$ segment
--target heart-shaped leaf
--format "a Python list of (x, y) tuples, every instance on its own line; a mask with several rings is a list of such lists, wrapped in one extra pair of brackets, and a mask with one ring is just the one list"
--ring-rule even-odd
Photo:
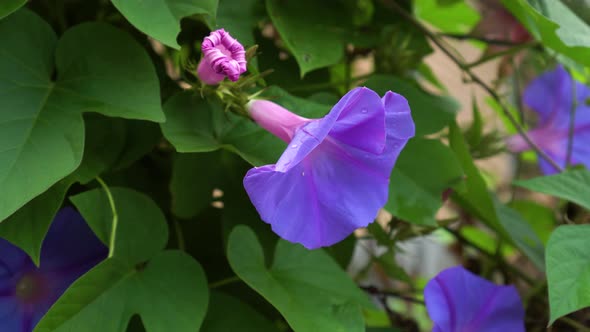
[(212, 18), (215, 18), (218, 4), (218, 0), (151, 0), (147, 1), (141, 0), (112, 0), (113, 5), (138, 29), (150, 36), (173, 48), (179, 48), (176, 38), (180, 31), (180, 22), (183, 17), (198, 14), (205, 14)]
[(349, 276), (322, 250), (309, 251), (301, 246), (281, 240), (277, 245), (272, 266), (267, 269), (262, 249), (253, 231), (246, 226), (240, 225), (235, 227), (229, 237), (228, 246), (228, 258), (231, 266), (235, 273), (251, 287), (263, 296), (281, 312), (293, 330), (297, 332), (320, 331), (348, 332), (357, 331), (361, 332), (365, 329), (360, 307), (373, 307), (366, 295), (357, 287)]
[[(110, 188), (119, 218), (113, 257), (107, 259), (76, 281), (52, 307), (35, 329), (36, 332), (62, 331), (115, 332), (124, 332), (133, 314), (139, 314), (148, 332), (165, 332), (169, 331), (192, 332), (198, 329), (204, 318), (208, 300), (208, 290), (204, 273), (199, 264), (187, 254), (177, 251), (162, 251), (168, 239), (167, 225), (162, 213), (152, 200), (144, 195), (128, 189), (118, 188)], [(93, 230), (104, 243), (110, 238), (113, 217), (109, 200), (101, 188), (77, 195), (71, 198)]]
[(103, 23), (86, 23), (68, 30), (59, 41), (50, 27), (35, 14), (26, 10), (21, 10), (0, 21), (0, 94), (3, 105), (0, 111), (0, 186), (5, 194), (0, 195), (0, 221), (4, 219), (26, 203), (75, 170), (81, 163), (84, 146), (84, 125), (81, 112), (97, 112), (109, 116), (156, 121), (165, 120), (160, 106), (159, 83), (151, 60), (138, 44), (123, 32)]
[(549, 240), (546, 251), (547, 263), (547, 279), (549, 292), (550, 312), (550, 324), (560, 317), (582, 308), (590, 306), (590, 246), (587, 245), (590, 238), (590, 225), (566, 225), (559, 227), (554, 231)]

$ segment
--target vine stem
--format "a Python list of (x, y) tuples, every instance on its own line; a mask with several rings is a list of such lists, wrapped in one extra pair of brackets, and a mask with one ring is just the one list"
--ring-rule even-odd
[[(482, 254), (487, 257), (494, 260), (498, 258), (496, 254), (492, 254), (487, 251), (478, 245), (474, 243), (465, 237), (458, 231), (452, 229), (448, 227), (444, 227), (444, 231), (445, 230), (455, 237), (458, 241), (475, 249)], [(530, 285), (535, 285), (534, 279), (527, 275), (523, 272), (517, 268), (507, 263), (500, 259), (500, 265), (504, 267), (524, 281)]]
[(425, 305), (425, 302), (423, 300), (403, 294), (398, 292), (390, 291), (379, 290), (377, 287), (373, 286), (358, 286), (362, 289), (368, 293), (374, 295), (381, 295), (389, 297), (393, 297), (397, 298), (413, 303), (421, 305)]
[(531, 48), (539, 45), (538, 41), (532, 41), (534, 42), (523, 43), (505, 50), (490, 54), (486, 56), (481, 57), (480, 59), (468, 64), (465, 64), (465, 69), (475, 67), (485, 63), (489, 61), (502, 56), (511, 55), (525, 49)]
[(532, 141), (523, 128), (501, 99), (499, 95), (478, 76), (470, 70), (468, 66), (452, 52), (457, 52), (450, 46), (445, 46), (443, 42), (431, 31), (407, 12), (394, 1), (390, 0), (380, 0), (384, 5), (398, 13), (403, 18), (421, 31), (444, 53), (462, 70), (467, 74), (472, 81), (484, 89), (497, 103), (513, 126), (517, 129), (518, 133), (539, 156), (553, 166), (557, 171), (562, 172), (563, 168), (556, 163), (553, 159), (540, 149), (538, 145)]
[(507, 40), (496, 39), (492, 39), (479, 36), (472, 35), (466, 34), (444, 33), (438, 33), (437, 36), (450, 38), (458, 40), (473, 40), (481, 42), (488, 44), (503, 46), (513, 46), (520, 45), (520, 43)]
[(590, 328), (589, 328), (583, 324), (575, 320), (565, 316), (563, 318), (562, 316), (559, 320), (575, 328), (579, 332), (590, 332)]
[(108, 258), (113, 257), (115, 248), (115, 240), (117, 231), (118, 223), (118, 216), (114, 200), (111, 192), (106, 183), (98, 175), (95, 179), (101, 186), (105, 192), (110, 206), (113, 217), (110, 237), (109, 240), (109, 247)]

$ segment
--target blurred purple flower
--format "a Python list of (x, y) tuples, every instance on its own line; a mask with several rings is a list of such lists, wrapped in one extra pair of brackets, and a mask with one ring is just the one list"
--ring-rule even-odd
[(459, 266), (446, 269), (429, 281), (424, 290), (424, 294), (427, 311), (434, 324), (433, 332), (496, 332), (501, 331), (524, 332), (524, 309), (516, 289), (512, 286), (498, 286), (468, 271)]
[[(576, 107), (572, 154), (571, 159), (571, 164), (583, 164), (590, 169), (590, 106), (588, 102), (590, 95), (590, 88), (574, 80), (562, 66), (558, 65), (555, 69), (544, 73), (531, 82), (524, 92), (523, 97), (524, 104), (530, 108), (538, 114), (539, 121), (536, 128), (528, 132), (529, 137), (536, 144), (560, 166), (565, 167), (567, 162), (567, 149), (569, 136), (570, 114), (574, 97), (573, 89), (575, 84)], [(530, 149), (530, 147), (519, 134), (507, 138), (507, 148), (514, 152), (522, 152)], [(558, 172), (553, 166), (540, 157), (539, 162), (542, 171), (546, 174), (552, 174)]]
[(79, 213), (71, 208), (64, 208), (58, 212), (50, 228), (43, 244), (41, 253), (40, 268), (36, 267), (32, 261), (22, 250), (3, 239), (0, 239), (0, 331), (29, 332), (33, 329), (50, 307), (75, 280), (107, 256), (107, 249), (98, 239), (87, 225)]
[(309, 249), (332, 245), (342, 240), (359, 227), (365, 227), (374, 220), (379, 210), (387, 201), (390, 175), (397, 157), (415, 130), (408, 103), (405, 98), (390, 91), (382, 98), (369, 88), (356, 88), (345, 95), (323, 119), (308, 119), (300, 117), (269, 101), (256, 100), (249, 103), (248, 108), (253, 119), (264, 128), (289, 144), (276, 164), (252, 168), (244, 179), (244, 186), (262, 219), (271, 225), (274, 232), (288, 241), (299, 243)]
[(246, 66), (247, 64), (244, 47), (235, 39), (230, 36), (223, 28), (212, 32), (209, 36), (204, 38), (201, 48), (203, 54), (203, 58), (200, 62), (197, 69), (197, 75), (205, 84), (215, 85), (222, 81), (226, 76), (233, 81), (237, 81), (242, 73), (247, 70)]

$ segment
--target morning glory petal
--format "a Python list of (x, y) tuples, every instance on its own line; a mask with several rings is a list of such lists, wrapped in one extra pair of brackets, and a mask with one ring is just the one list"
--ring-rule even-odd
[(385, 138), (386, 134), (385, 123), (385, 112), (383, 104), (380, 97), (372, 90), (365, 88), (357, 88), (348, 93), (353, 94), (342, 109), (333, 127), (330, 132), (331, 137), (345, 145), (359, 149), (369, 153), (378, 154), (382, 153), (385, 146)]
[(0, 298), (0, 331), (5, 331), (28, 332), (32, 330), (32, 329), (27, 330), (23, 329), (23, 317), (24, 313), (18, 308), (13, 298)]
[(567, 125), (572, 102), (572, 82), (568, 72), (559, 64), (554, 70), (546, 72), (536, 78), (528, 85), (523, 94), (523, 103), (536, 112), (539, 116), (539, 125), (543, 126), (548, 123), (552, 123), (553, 127), (557, 122), (561, 125)]
[[(244, 179), (244, 186), (251, 200), (263, 220), (271, 225), (274, 232), (288, 241), (299, 243), (309, 249), (332, 245), (342, 240), (359, 227), (364, 227), (373, 221), (379, 210), (387, 201), (390, 174), (396, 159), (407, 142), (414, 134), (414, 126), (407, 101), (401, 96), (390, 92), (382, 99), (372, 90), (365, 88), (356, 88), (345, 95), (324, 118), (306, 121), (291, 134), (280, 134), (280, 138), (293, 137), (277, 164), (254, 168), (249, 171)], [(255, 114), (254, 119), (271, 132), (282, 132), (271, 128), (293, 128), (282, 124), (271, 125), (266, 119), (288, 119), (288, 116), (272, 116), (273, 108), (266, 105), (265, 119), (260, 119), (263, 113), (250, 109), (250, 114)], [(275, 112), (285, 112), (284, 108), (277, 108)], [(250, 107), (256, 107), (257, 103), (249, 103)]]
[(32, 264), (29, 258), (24, 251), (17, 247), (11, 243), (4, 239), (0, 238), (0, 282), (5, 282), (5, 280), (9, 280), (15, 277), (15, 274), (17, 274), (25, 268), (29, 268)]
[(80, 214), (71, 207), (67, 207), (60, 210), (54, 219), (42, 247), (40, 265), (40, 269), (44, 271), (61, 271), (65, 273), (68, 271), (76, 271), (79, 267), (90, 266), (94, 265), (106, 257), (107, 249), (100, 241), (88, 226)]
[[(574, 92), (573, 88), (575, 83), (576, 105), (572, 141), (571, 165), (582, 164), (590, 168), (590, 106), (589, 102), (590, 94), (590, 87), (574, 80), (571, 75), (559, 64), (555, 69), (542, 74), (530, 83), (524, 92), (523, 99), (526, 105), (539, 114), (539, 125), (528, 133), (529, 138), (554, 161), (564, 169), (568, 163), (568, 146), (570, 138), (570, 119), (573, 103)], [(507, 148), (514, 152), (521, 152), (532, 149), (520, 135), (513, 135), (507, 139)], [(550, 175), (559, 171), (543, 158), (539, 158), (539, 165), (543, 174)]]
[(499, 331), (524, 332), (524, 310), (516, 289), (512, 286), (498, 286), (480, 277), (475, 275), (461, 267), (454, 267), (445, 270), (440, 273), (428, 283), (424, 290), (424, 295), (428, 313), (435, 325), (435, 331), (448, 332), (488, 332)]

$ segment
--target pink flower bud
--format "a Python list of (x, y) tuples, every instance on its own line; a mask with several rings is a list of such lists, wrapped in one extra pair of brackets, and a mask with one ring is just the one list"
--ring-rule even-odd
[(233, 38), (223, 29), (220, 29), (212, 32), (209, 36), (204, 39), (201, 47), (203, 54), (203, 58), (199, 64), (197, 70), (197, 75), (204, 83), (212, 85), (217, 84), (223, 80), (226, 75), (231, 81), (237, 81), (242, 73), (246, 71), (246, 66), (247, 62), (245, 56), (245, 49), (237, 40)]

